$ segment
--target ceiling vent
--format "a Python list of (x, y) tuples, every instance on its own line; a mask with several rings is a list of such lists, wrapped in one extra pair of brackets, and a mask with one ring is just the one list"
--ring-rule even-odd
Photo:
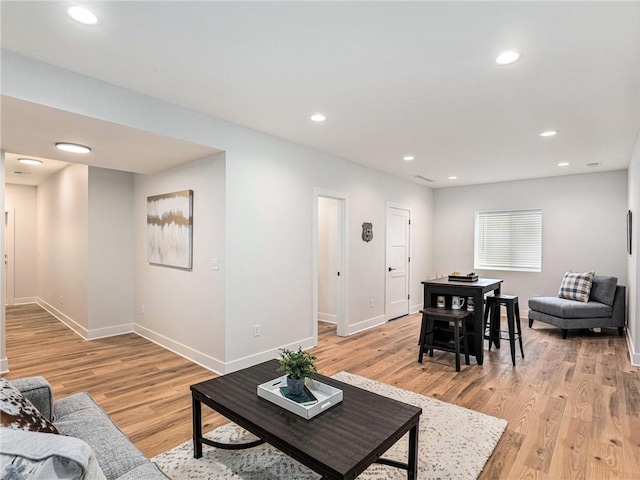
[(415, 174), (417, 175), (413, 175), (413, 177), (418, 179), (429, 183), (433, 183), (434, 181), (435, 180), (431, 179), (419, 174)]
[(12, 173), (16, 175), (18, 175), (31, 176), (32, 174), (31, 172), (17, 171), (13, 171)]
[(585, 165), (588, 167), (597, 167), (601, 165), (601, 162), (590, 162)]

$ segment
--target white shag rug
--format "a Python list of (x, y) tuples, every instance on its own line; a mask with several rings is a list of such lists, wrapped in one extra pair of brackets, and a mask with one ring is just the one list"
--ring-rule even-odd
[[(476, 480), (507, 426), (507, 421), (470, 410), (389, 385), (345, 372), (340, 372), (332, 377), (346, 383), (422, 408), (419, 431), (418, 480)], [(172, 480), (218, 479), (223, 480), (317, 480), (321, 476), (267, 444), (244, 450), (224, 450), (204, 445), (202, 459), (193, 459), (193, 441), (189, 441), (152, 459)], [(223, 443), (243, 443), (257, 438), (235, 424), (229, 423), (210, 432), (207, 437)], [(358, 479), (377, 480), (406, 479), (406, 470), (373, 463)], [(382, 456), (406, 463), (407, 457), (408, 434)]]

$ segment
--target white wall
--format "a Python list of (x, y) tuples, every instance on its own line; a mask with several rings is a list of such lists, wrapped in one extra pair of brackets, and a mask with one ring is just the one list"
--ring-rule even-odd
[(509, 209), (542, 208), (543, 235), (542, 256), (542, 273), (477, 270), (479, 276), (504, 279), (502, 292), (518, 295), (520, 299), (520, 308), (526, 318), (528, 298), (535, 296), (556, 296), (564, 273), (570, 270), (577, 272), (595, 270), (596, 274), (617, 276), (621, 285), (627, 283), (627, 260), (625, 250), (625, 219), (627, 208), (627, 171), (615, 171), (582, 175), (567, 176), (438, 190), (435, 194), (436, 266), (437, 273), (446, 274), (455, 270), (466, 273), (474, 270), (474, 220), (476, 211)]
[(133, 174), (89, 166), (88, 179), (88, 238), (87, 278), (88, 338), (95, 338), (133, 331), (134, 313), (134, 276), (133, 193)]
[[(6, 349), (6, 337), (5, 333), (6, 329), (5, 324), (5, 307), (4, 309), (6, 291), (5, 290), (4, 279), (0, 289), (0, 362), (0, 373), (5, 373), (9, 370)], [(5, 194), (4, 190), (5, 186), (5, 154), (4, 150), (0, 150), (0, 211), (5, 211)], [(5, 230), (4, 225), (0, 229), (0, 250), (4, 256), (5, 252)]]
[[(161, 319), (158, 328), (172, 332), (187, 350), (212, 352), (206, 340), (214, 342), (224, 337), (224, 371), (230, 371), (276, 356), (279, 346), (311, 345), (313, 320), (312, 291), (313, 197), (314, 187), (347, 193), (350, 199), (349, 250), (349, 323), (352, 329), (364, 328), (384, 320), (385, 239), (386, 203), (391, 202), (408, 206), (412, 211), (411, 309), (416, 310), (422, 303), (422, 280), (433, 270), (433, 193), (430, 189), (306, 148), (64, 70), (46, 65), (9, 52), (3, 52), (3, 93), (12, 97), (216, 148), (226, 152), (225, 281), (225, 332), (208, 337), (200, 331), (170, 327)], [(367, 244), (360, 239), (361, 225), (365, 220), (374, 224), (374, 240)], [(147, 300), (142, 290), (136, 301), (136, 321), (151, 329), (149, 321), (140, 319), (139, 303)], [(186, 318), (200, 306), (193, 303), (170, 321)], [(136, 250), (136, 289), (145, 282), (138, 275), (140, 254)], [(252, 337), (254, 324), (261, 324), (262, 335)], [(139, 209), (141, 200), (137, 192), (135, 209)], [(181, 277), (175, 271), (164, 276)], [(374, 309), (369, 306), (369, 298), (374, 298)], [(139, 180), (137, 176), (134, 182), (136, 193)], [(207, 361), (218, 357), (210, 353)]]
[(638, 285), (640, 272), (640, 232), (639, 228), (640, 206), (640, 133), (636, 140), (628, 172), (628, 210), (632, 210), (632, 254), (627, 256), (628, 274), (628, 338), (631, 355), (631, 360), (634, 365), (640, 366), (640, 298)]
[(88, 322), (87, 275), (88, 231), (88, 166), (71, 164), (46, 180), (38, 186), (37, 203), (37, 261), (38, 297), (41, 304), (81, 335), (86, 336), (89, 326)]
[[(225, 258), (225, 155), (221, 154), (188, 163), (182, 166), (153, 175), (134, 175), (133, 215), (135, 251), (135, 310), (136, 332), (213, 370), (223, 373), (225, 358), (225, 273), (227, 269)], [(148, 196), (164, 194), (183, 190), (193, 190), (193, 257), (192, 270), (148, 264), (146, 248), (146, 204)], [(252, 301), (250, 293), (255, 285), (248, 282), (245, 289), (245, 301)], [(220, 268), (217, 272), (212, 269), (212, 260), (218, 258)], [(247, 235), (260, 234), (249, 231)]]
[[(227, 308), (227, 355), (230, 371), (273, 355), (277, 346), (290, 345), (310, 346), (312, 342), (313, 241), (312, 204), (314, 188), (342, 192), (349, 196), (349, 266), (348, 331), (354, 332), (386, 321), (384, 309), (386, 267), (385, 229), (387, 201), (405, 205), (412, 209), (412, 247), (411, 303), (422, 305), (422, 281), (430, 268), (432, 194), (431, 190), (340, 159), (264, 136), (227, 150), (227, 243), (228, 247)], [(364, 221), (373, 223), (374, 239), (368, 243), (361, 240), (362, 225)], [(249, 281), (258, 286), (252, 294), (256, 303), (247, 302), (242, 287)], [(260, 319), (262, 337), (254, 338), (251, 334), (256, 318)], [(253, 237), (244, 233), (252, 229), (261, 233)], [(370, 307), (370, 298), (374, 298), (374, 308)]]
[(36, 247), (37, 203), (37, 188), (33, 186), (6, 184), (5, 189), (5, 209), (13, 209), (14, 213), (14, 293), (13, 302), (17, 304), (34, 302), (37, 295), (37, 251)]

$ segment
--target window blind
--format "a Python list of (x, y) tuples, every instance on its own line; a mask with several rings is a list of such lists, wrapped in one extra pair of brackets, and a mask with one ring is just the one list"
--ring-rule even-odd
[(542, 209), (528, 209), (522, 210), (476, 212), (474, 268), (480, 269), (540, 272), (542, 255)]

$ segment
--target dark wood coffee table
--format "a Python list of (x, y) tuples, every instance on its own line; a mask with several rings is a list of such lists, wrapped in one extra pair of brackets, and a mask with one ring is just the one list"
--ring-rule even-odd
[[(258, 396), (256, 386), (283, 375), (277, 371), (279, 363), (276, 359), (264, 363), (191, 386), (193, 409), (193, 426), (194, 458), (201, 458), (203, 444), (230, 449), (248, 448), (266, 442), (328, 479), (353, 479), (373, 463), (381, 463), (408, 470), (407, 479), (417, 479), (418, 424), (422, 409), (350, 385), (322, 375), (317, 375), (317, 380), (343, 390), (343, 401), (311, 419), (307, 420)], [(240, 445), (221, 444), (202, 437), (201, 404), (206, 405), (258, 437), (261, 440)], [(409, 432), (408, 460), (406, 464), (380, 457), (407, 432)]]

